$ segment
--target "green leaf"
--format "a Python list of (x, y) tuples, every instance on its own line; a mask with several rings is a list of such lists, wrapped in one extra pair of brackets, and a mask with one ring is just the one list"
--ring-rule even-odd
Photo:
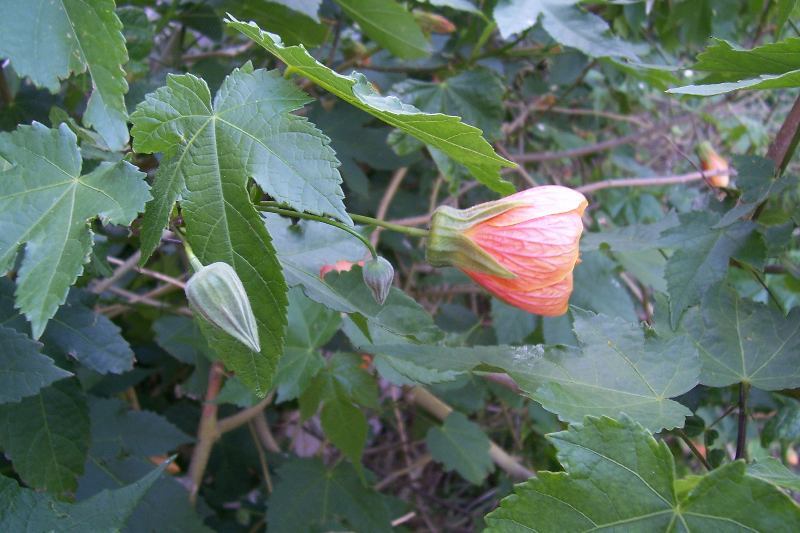
[(390, 513), (385, 498), (364, 485), (353, 467), (347, 463), (342, 463), (329, 470), (318, 460), (293, 459), (283, 464), (278, 470), (274, 490), (268, 501), (267, 522), (269, 531), (276, 533), (291, 533), (321, 529), (330, 529), (329, 524), (339, 516), (352, 531), (392, 532)]
[[(154, 199), (147, 204), (143, 230), (143, 258), (148, 257), (157, 245), (175, 201), (181, 199), (184, 210), (193, 211), (198, 203), (211, 200), (233, 204), (229, 209), (242, 213), (236, 216), (248, 221), (252, 218), (243, 214), (253, 209), (242, 201), (231, 201), (244, 193), (247, 179), (252, 177), (261, 188), (276, 200), (299, 210), (322, 215), (327, 214), (351, 223), (342, 202), (341, 179), (337, 169), (338, 162), (327, 138), (305, 119), (289, 113), (312, 100), (275, 71), (235, 69), (227, 78), (212, 103), (210, 92), (205, 81), (192, 75), (168, 75), (167, 86), (147, 95), (131, 117), (133, 124), (134, 150), (145, 153), (164, 151), (169, 157), (160, 167), (154, 188)], [(228, 195), (221, 191), (223, 185), (238, 185)], [(223, 236), (208, 235), (202, 241)], [(202, 218), (205, 212), (192, 215)]]
[(349, 272), (338, 273), (331, 272), (321, 279), (319, 270), (326, 265), (334, 265), (338, 260), (357, 261), (363, 259), (365, 254), (363, 244), (354, 237), (345, 232), (326, 224), (302, 220), (293, 225), (289, 219), (267, 213), (264, 218), (275, 245), (287, 282), (290, 286), (301, 285), (307, 297), (334, 310), (347, 313), (358, 313), (377, 326), (400, 336), (413, 336), (417, 338), (435, 338), (441, 334), (433, 323), (432, 317), (417, 303), (398, 289), (392, 288), (386, 301), (382, 306), (377, 304), (363, 281), (360, 267), (355, 267)]
[(778, 390), (800, 386), (800, 368), (797, 357), (800, 352), (800, 308), (794, 308), (788, 317), (774, 308), (739, 297), (735, 290), (723, 284), (719, 284), (706, 293), (699, 312), (688, 315), (684, 321), (685, 327), (697, 345), (702, 363), (700, 382), (708, 386), (719, 387), (742, 382), (764, 390)]
[(447, 115), (424, 113), (392, 96), (381, 96), (362, 74), (355, 73), (350, 76), (343, 76), (329, 69), (317, 61), (301, 46), (284, 46), (278, 36), (263, 31), (254, 23), (243, 23), (230, 16), (227, 24), (253, 40), (286, 64), (290, 71), (299, 73), (340, 98), (429, 145), (440, 150), (456, 161), (466, 166), (478, 181), (499, 193), (506, 194), (513, 192), (513, 186), (500, 178), (500, 168), (516, 165), (497, 155), (475, 127), (462, 123), (459, 118)]
[[(188, 501), (186, 488), (171, 476), (160, 476), (134, 507), (127, 520), (127, 526), (123, 531), (129, 532), (146, 531), (168, 531), (172, 532), (189, 531), (193, 533), (211, 533), (212, 530), (204, 525), (202, 519)], [(112, 457), (100, 459), (90, 456), (85, 473), (80, 482), (77, 498), (81, 503), (88, 501), (103, 490), (109, 491), (118, 490), (144, 476), (152, 470), (153, 465), (150, 460), (139, 457)], [(202, 506), (202, 498), (198, 506)]]
[(336, 0), (344, 12), (359, 24), (362, 31), (369, 37), (396, 56), (405, 59), (414, 59), (427, 56), (430, 52), (428, 42), (412, 14), (401, 4), (393, 0)]
[(325, 42), (329, 29), (325, 24), (320, 23), (317, 13), (319, 5), (319, 0), (252, 0), (245, 1), (239, 0), (226, 0), (221, 6), (223, 10), (232, 12), (241, 17), (254, 20), (267, 31), (280, 32), (289, 44), (303, 44), (310, 47), (319, 46)]
[(181, 362), (195, 366), (200, 358), (214, 359), (196, 321), (188, 316), (164, 316), (159, 318), (152, 323), (152, 327), (155, 333), (155, 341), (162, 349)]
[(0, 21), (0, 56), (10, 58), (16, 72), (31, 78), (34, 84), (45, 87), (55, 94), (60, 88), (60, 79), (65, 79), (72, 73), (89, 72), (93, 89), (84, 114), (84, 122), (97, 130), (111, 150), (122, 150), (128, 142), (127, 115), (124, 99), (128, 87), (122, 66), (128, 59), (121, 23), (115, 12), (114, 0), (95, 0), (88, 2), (81, 0), (6, 0), (3, 7), (4, 15)]
[(491, 311), (492, 323), (499, 343), (504, 344), (521, 343), (530, 335), (534, 332), (539, 321), (537, 316), (494, 298), (491, 299)]
[(361, 468), (361, 457), (365, 444), (368, 432), (368, 426), (366, 417), (362, 411), (349, 400), (346, 393), (338, 386), (334, 385), (334, 397), (325, 401), (320, 416), (321, 424), (326, 436), (357, 468)]
[(46, 347), (56, 355), (60, 355), (76, 359), (84, 366), (102, 374), (111, 373), (120, 374), (133, 368), (134, 354), (128, 343), (121, 335), (119, 327), (106, 317), (96, 312), (82, 302), (79, 294), (71, 295), (49, 323), (43, 334), (42, 339)]
[(42, 346), (25, 335), (4, 326), (0, 326), (0, 383), (0, 404), (17, 401), (36, 394), (43, 388), (58, 380), (71, 376), (72, 374), (56, 366), (50, 358), (40, 352)]
[(800, 477), (788, 468), (779, 460), (771, 457), (749, 464), (747, 470), (748, 475), (768, 482), (783, 488), (791, 490), (795, 492), (800, 492)]
[(191, 75), (170, 76), (167, 86), (148, 96), (132, 116), (134, 145), (137, 151), (164, 151), (168, 155), (159, 170), (154, 188), (155, 203), (148, 204), (145, 223), (144, 257), (155, 247), (179, 192), (189, 242), (202, 263), (225, 262), (234, 267), (248, 293), (258, 325), (263, 348), (260, 355), (249, 351), (227, 335), (205, 328), (211, 335), (210, 344), (242, 381), (260, 395), (267, 394), (282, 349), (285, 320), (285, 284), (266, 229), (249, 200), (246, 184), (250, 176), (272, 197), (302, 211), (333, 215), (350, 222), (343, 204), (336, 159), (325, 137), (304, 119), (288, 113), (308, 101), (307, 97), (276, 72), (246, 69), (236, 70), (227, 77), (212, 104), (208, 88), (204, 81)]
[(650, 250), (658, 248), (661, 234), (679, 225), (680, 221), (675, 213), (671, 213), (657, 222), (646, 224), (633, 224), (601, 232), (584, 232), (580, 244), (582, 254), (589, 251), (610, 249), (615, 252), (634, 252)]
[(701, 83), (670, 89), (669, 93), (703, 96), (717, 95), (740, 89), (768, 89), (787, 88), (800, 86), (800, 38), (794, 37), (775, 43), (770, 43), (748, 50), (741, 49), (729, 42), (721, 39), (714, 39), (714, 43), (698, 56), (698, 61), (692, 66), (692, 70), (710, 73)]
[(498, 76), (488, 69), (479, 68), (464, 71), (441, 82), (432, 82), (409, 79), (393, 86), (393, 90), (404, 101), (427, 113), (441, 113), (460, 117), (467, 123), (480, 128), (487, 139), (494, 140), (502, 136), (501, 128), (505, 113), (503, 101), (506, 90), (505, 85)]
[(374, 120), (372, 116), (346, 103), (339, 103), (329, 110), (320, 106), (314, 106), (308, 117), (332, 139), (331, 144), (342, 164), (341, 172), (350, 194), (369, 199), (370, 182), (362, 167), (366, 164), (373, 169), (382, 170), (393, 170), (413, 162), (412, 157), (400, 157), (387, 145), (387, 139), (392, 129), (383, 125), (376, 127), (372, 124)]
[(501, 0), (495, 8), (493, 15), (503, 38), (508, 39), (511, 35), (522, 32), (535, 25), (540, 16), (543, 28), (554, 40), (566, 46), (575, 48), (591, 57), (623, 57), (636, 60), (636, 54), (631, 45), (615, 37), (607, 37), (603, 35), (609, 30), (609, 26), (602, 18), (588, 11), (584, 11), (577, 7), (578, 0)]
[(719, 216), (709, 212), (694, 212), (680, 215), (680, 225), (664, 232), (660, 245), (667, 247), (675, 247), (676, 251), (668, 259), (665, 271), (670, 300), (670, 324), (675, 329), (684, 311), (689, 307), (698, 303), (709, 288), (724, 278), (728, 270), (729, 259), (740, 250), (756, 226), (751, 221), (741, 221), (719, 229), (715, 225), (719, 220)]
[(636, 531), (792, 531), (800, 527), (800, 507), (775, 486), (745, 474), (745, 464), (739, 461), (725, 465), (702, 477), (687, 492), (677, 490), (673, 456), (666, 444), (657, 441), (639, 425), (627, 419), (620, 422), (607, 418), (600, 419), (587, 417), (583, 424), (548, 436), (556, 448), (565, 472), (539, 472), (537, 477), (517, 486), (513, 494), (501, 501), (500, 507), (487, 516), (488, 532), (532, 531), (549, 532), (597, 530)]
[(90, 455), (95, 458), (112, 458), (130, 456), (145, 457), (164, 454), (175, 449), (180, 445), (194, 440), (157, 413), (144, 410), (130, 410), (126, 404), (117, 399), (89, 398), (89, 411), (92, 422)]
[(0, 133), (0, 156), (12, 163), (12, 168), (0, 174), (0, 272), (4, 273), (13, 267), (18, 249), (26, 244), (24, 258), (17, 279), (16, 304), (31, 322), (34, 339), (42, 335), (46, 324), (66, 297), (69, 287), (81, 273), (91, 251), (92, 241), (87, 222), (99, 215), (104, 223), (129, 225), (150, 198), (143, 174), (127, 162), (110, 163), (102, 162), (89, 174), (81, 175), (81, 155), (74, 135), (64, 123), (56, 131), (35, 122), (30, 126), (20, 126), (12, 133)]
[(463, 477), (474, 484), (481, 484), (494, 469), (494, 465), (489, 454), (490, 441), (478, 425), (470, 421), (461, 413), (454, 411), (449, 414), (440, 427), (435, 426), (430, 428), (426, 435), (426, 444), (433, 459), (444, 464), (445, 468), (449, 471), (455, 470)]
[(318, 11), (322, 0), (271, 0), (272, 2), (280, 4), (301, 13), (314, 20), (318, 20)]
[(114, 490), (105, 490), (86, 500), (75, 504), (56, 501), (49, 496), (19, 486), (16, 481), (0, 475), (0, 531), (57, 531), (61, 532), (108, 531), (119, 531), (125, 526), (132, 512), (163, 472), (166, 462), (134, 483)]
[(439, 7), (447, 7), (453, 9), (477, 14), (481, 13), (470, 0), (427, 0), (427, 3)]
[(285, 351), (279, 363), (276, 379), (278, 398), (278, 402), (295, 399), (300, 395), (317, 372), (325, 366), (325, 362), (318, 350), (329, 341), (341, 325), (341, 318), (338, 313), (307, 298), (298, 287), (289, 290), (288, 326)]
[(689, 391), (696, 385), (700, 366), (696, 350), (686, 335), (665, 339), (658, 338), (650, 332), (643, 332), (639, 326), (617, 318), (574, 310), (574, 331), (581, 348), (547, 347), (542, 358), (532, 360), (528, 369), (523, 368), (511, 374), (522, 388), (547, 409), (566, 421), (577, 422), (587, 415), (618, 417), (623, 412), (652, 431), (683, 426), (684, 417), (692, 414), (686, 407), (670, 399)]
[(581, 421), (586, 414), (617, 417), (624, 413), (653, 431), (683, 426), (685, 416), (692, 414), (687, 408), (670, 399), (691, 390), (697, 383), (700, 365), (696, 349), (686, 335), (677, 335), (667, 339), (660, 338), (650, 331), (643, 332), (639, 326), (616, 317), (595, 314), (574, 309), (574, 330), (579, 343), (579, 347), (557, 346), (482, 346), (467, 348), (417, 345), (359, 346), (361, 350), (394, 358), (401, 362), (419, 367), (456, 373), (468, 371), (484, 365), (507, 372), (516, 382), (524, 393), (564, 420), (570, 422)]
[(86, 399), (75, 379), (59, 381), (16, 404), (0, 404), (0, 446), (11, 460), (21, 479), (32, 488), (42, 489), (57, 495), (73, 492), (77, 486), (77, 479), (83, 471), (90, 441), (90, 422)]

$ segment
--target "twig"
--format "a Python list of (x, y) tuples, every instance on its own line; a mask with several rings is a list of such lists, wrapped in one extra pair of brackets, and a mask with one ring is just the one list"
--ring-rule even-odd
[[(175, 278), (162, 273), (138, 266), (134, 266), (133, 270), (139, 273), (158, 280), (163, 281), (166, 283), (174, 285), (181, 289), (185, 289), (185, 283)], [(108, 255), (107, 259), (109, 263), (120, 266), (125, 264), (127, 262)]]
[(747, 434), (747, 398), (749, 387), (749, 385), (745, 383), (740, 383), (739, 390), (739, 394), (738, 409), (739, 407), (738, 420), (737, 442), (735, 459), (742, 459), (747, 460), (746, 438)]
[(268, 423), (264, 414), (262, 413), (252, 419), (253, 426), (264, 448), (272, 453), (280, 453), (281, 450), (270, 429)]
[(719, 170), (720, 171), (698, 172), (692, 172), (687, 174), (637, 178), (626, 178), (610, 179), (581, 186), (576, 188), (577, 191), (584, 193), (591, 193), (602, 189), (628, 187), (654, 187), (668, 185), (681, 184), (703, 180), (711, 176), (727, 173), (727, 171)]
[[(529, 469), (521, 464), (493, 441), (490, 441), (490, 446), (489, 453), (492, 459), (497, 465), (511, 476), (518, 479), (526, 479), (535, 476), (535, 472)], [(453, 410), (451, 407), (422, 387), (416, 385), (411, 392), (414, 402), (419, 406), (423, 408), (440, 420), (444, 420)]]
[(239, 427), (245, 424), (262, 413), (265, 408), (270, 404), (273, 398), (274, 394), (270, 393), (258, 403), (252, 406), (242, 410), (232, 415), (219, 420), (216, 427), (219, 434), (223, 434)]
[(137, 264), (141, 257), (141, 251), (137, 250), (128, 258), (116, 268), (110, 277), (96, 281), (90, 288), (91, 291), (96, 294), (101, 294), (107, 290), (123, 276), (128, 272), (136, 267)]
[[(514, 169), (532, 188), (538, 185), (532, 177), (525, 168), (524, 164), (518, 164)], [(503, 145), (499, 143), (495, 143), (495, 146), (500, 153), (506, 158), (510, 160), (514, 158), (509, 152)]]
[(108, 290), (113, 293), (123, 297), (127, 299), (129, 304), (142, 304), (161, 309), (172, 309), (175, 313), (187, 316), (193, 316), (192, 312), (186, 307), (175, 307), (170, 304), (151, 298), (143, 294), (138, 294), (112, 285)]
[(389, 474), (373, 487), (375, 491), (381, 491), (398, 479), (410, 473), (420, 470), (433, 460), (431, 454), (424, 454), (411, 463), (404, 467)]
[(253, 419), (247, 423), (256, 449), (266, 488), (268, 494), (272, 494), (273, 488), (265, 453), (258, 435), (254, 427)]
[(793, 106), (768, 150), (767, 154), (767, 158), (772, 160), (779, 173), (782, 173), (788, 164), (800, 139), (800, 96), (798, 96)]
[[(103, 307), (97, 308), (97, 312), (104, 314), (109, 318), (113, 318), (126, 311), (130, 305), (140, 302), (146, 299), (150, 300), (167, 293), (179, 289), (175, 285), (165, 284), (143, 294), (135, 294), (125, 290), (124, 292), (132, 295), (127, 303), (123, 304), (119, 303)], [(186, 308), (178, 308), (178, 314), (185, 314), (184, 311), (190, 311)]]
[(218, 406), (216, 399), (222, 387), (224, 369), (221, 362), (215, 361), (210, 367), (207, 387), (197, 435), (197, 442), (193, 450), (189, 470), (189, 477), (191, 482), (189, 500), (192, 506), (196, 505), (198, 491), (215, 441), (218, 437), (217, 426), (217, 418)]
[(693, 454), (709, 472), (714, 468), (708, 462), (706, 458), (700, 451), (694, 443), (682, 429), (676, 429), (674, 432), (685, 442)]
[[(375, 218), (379, 220), (384, 220), (386, 216), (389, 207), (400, 185), (407, 174), (408, 168), (406, 167), (400, 167), (395, 171), (387, 188), (379, 204)], [(372, 234), (370, 239), (373, 247), (377, 246), (378, 241), (381, 229), (380, 227), (376, 227)]]

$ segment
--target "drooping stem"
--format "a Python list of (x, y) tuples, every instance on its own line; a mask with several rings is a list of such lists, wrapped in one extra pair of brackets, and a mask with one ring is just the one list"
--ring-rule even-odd
[(737, 443), (735, 459), (743, 459), (747, 460), (746, 440), (747, 432), (747, 397), (749, 389), (749, 385), (746, 383), (740, 383), (739, 390), (739, 396), (738, 407), (739, 411), (738, 416), (738, 422)]
[(192, 248), (188, 241), (184, 232), (178, 227), (175, 232), (175, 233), (180, 239), (183, 245), (186, 254), (188, 258), (193, 270), (196, 272), (203, 268), (203, 265), (194, 253)]
[(364, 215), (360, 215), (350, 214), (351, 218), (356, 222), (369, 225), (381, 227), (391, 231), (393, 231), (415, 237), (427, 237), (429, 232), (426, 230), (389, 222)]
[(274, 202), (262, 202), (256, 206), (258, 210), (289, 217), (315, 221), (330, 225), (348, 233), (361, 241), (367, 247), (371, 254), (373, 259), (377, 259), (377, 254), (375, 249), (367, 238), (362, 235), (356, 230), (344, 224), (329, 218), (275, 206)]

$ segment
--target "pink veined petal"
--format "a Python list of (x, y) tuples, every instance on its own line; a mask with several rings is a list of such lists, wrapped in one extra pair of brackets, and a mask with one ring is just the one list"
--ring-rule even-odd
[(587, 200), (582, 194), (572, 189), (560, 186), (541, 186), (524, 190), (497, 201), (500, 202), (522, 202), (526, 205), (511, 209), (482, 223), (498, 227), (512, 226), (529, 220), (564, 213), (576, 213), (581, 216), (587, 204)]
[(498, 278), (480, 273), (466, 272), (472, 279), (498, 298), (509, 304), (534, 314), (545, 316), (558, 316), (563, 314), (567, 311), (570, 297), (573, 287), (573, 277), (571, 272), (563, 279), (551, 285), (531, 290), (509, 290), (509, 287), (497, 284)]
[(580, 236), (583, 228), (580, 217), (574, 213), (565, 213), (528, 221), (506, 228), (497, 228), (485, 225), (478, 225), (467, 232), (468, 236), (479, 246), (493, 257), (504, 267), (516, 275), (515, 279), (498, 281), (499, 285), (515, 286), (529, 290), (543, 287), (561, 280), (573, 269), (578, 259)]

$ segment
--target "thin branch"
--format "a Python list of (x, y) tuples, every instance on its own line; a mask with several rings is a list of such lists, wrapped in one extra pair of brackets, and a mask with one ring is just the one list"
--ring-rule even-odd
[(219, 420), (216, 427), (219, 434), (223, 434), (239, 427), (247, 423), (262, 413), (265, 408), (271, 403), (274, 395), (270, 393), (258, 403), (252, 406), (242, 410), (232, 415)]
[(799, 95), (767, 152), (767, 158), (772, 160), (779, 173), (782, 173), (791, 159), (800, 138), (800, 97)]
[(739, 394), (738, 409), (739, 407), (738, 420), (737, 442), (735, 459), (742, 459), (747, 460), (746, 438), (747, 436), (747, 423), (748, 419), (747, 414), (747, 398), (749, 389), (749, 385), (745, 383), (740, 383), (739, 388)]
[[(386, 216), (389, 207), (400, 185), (407, 174), (408, 168), (406, 167), (399, 167), (393, 174), (390, 182), (381, 200), (377, 209), (375, 218), (379, 220), (384, 220)], [(377, 246), (378, 241), (381, 229), (380, 227), (376, 227), (372, 234), (370, 239), (373, 247)]]
[[(497, 465), (511, 476), (518, 479), (526, 479), (535, 476), (535, 472), (529, 469), (520, 463), (494, 442), (490, 440), (490, 448), (489, 453), (492, 459)], [(454, 409), (422, 387), (416, 385), (411, 392), (414, 402), (440, 420), (444, 420)]]
[(127, 299), (129, 304), (142, 304), (161, 309), (169, 309), (178, 314), (186, 316), (193, 316), (191, 310), (186, 307), (176, 307), (172, 305), (149, 297), (143, 294), (138, 294), (112, 285), (108, 290), (113, 293)]
[(216, 399), (222, 387), (224, 372), (222, 362), (216, 361), (210, 366), (208, 381), (197, 434), (197, 442), (193, 450), (189, 470), (189, 477), (191, 482), (189, 500), (192, 506), (196, 504), (197, 496), (214, 443), (218, 439), (217, 424), (218, 405)]
[(96, 294), (101, 294), (107, 290), (129, 271), (135, 268), (141, 257), (141, 252), (139, 249), (117, 267), (110, 277), (95, 281), (90, 287), (91, 291)]
[(711, 471), (713, 468), (707, 460), (694, 443), (682, 429), (676, 429), (675, 434), (679, 436), (686, 444), (694, 455), (708, 471)]
[(708, 172), (692, 172), (687, 174), (637, 178), (624, 178), (610, 179), (581, 186), (576, 188), (576, 190), (585, 194), (594, 192), (598, 190), (610, 188), (633, 187), (655, 187), (669, 185), (689, 183), (706, 179), (708, 177), (726, 173), (728, 171), (710, 171)]
[[(138, 266), (134, 266), (133, 270), (143, 275), (174, 285), (182, 290), (185, 289), (185, 283), (178, 279), (159, 272)], [(121, 266), (127, 262), (111, 256), (108, 256), (107, 259), (109, 263)]]

